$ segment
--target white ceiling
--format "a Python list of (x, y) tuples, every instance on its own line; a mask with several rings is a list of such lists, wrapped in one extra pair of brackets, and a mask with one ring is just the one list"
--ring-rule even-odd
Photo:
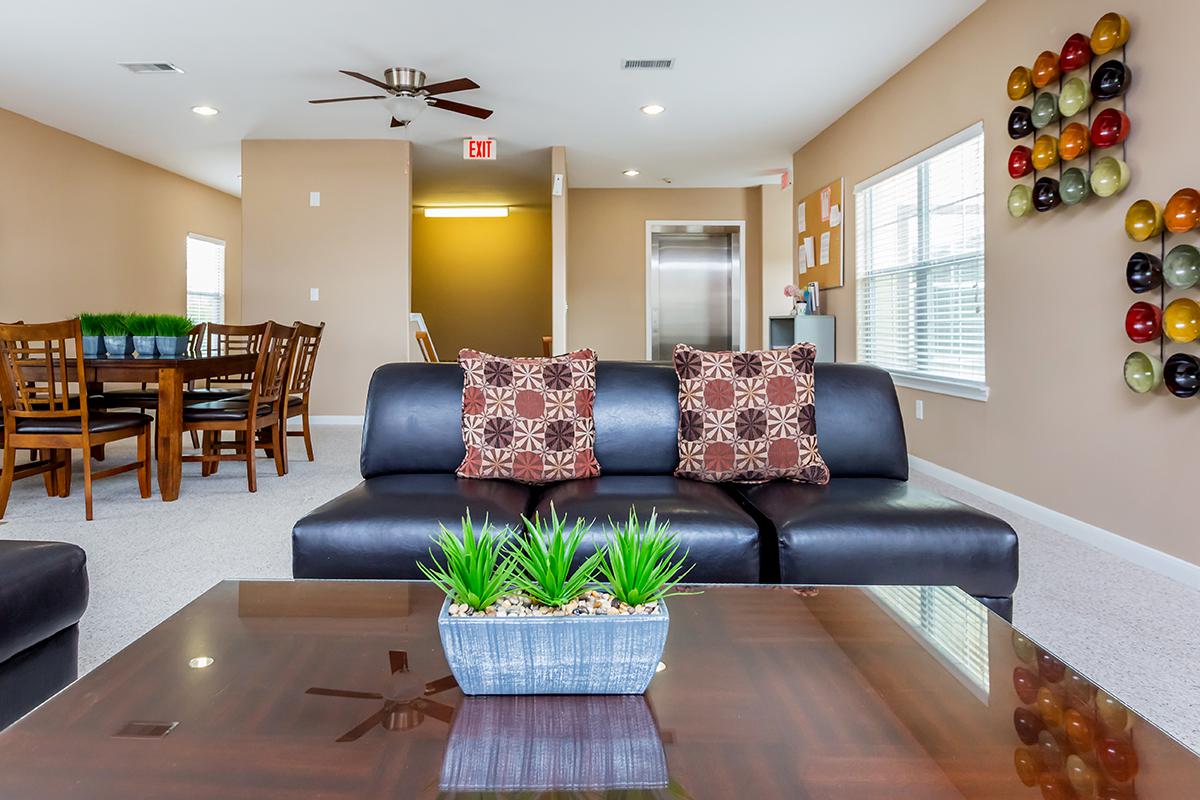
[[(744, 186), (762, 182), (789, 164), (791, 153), (973, 11), (983, 0), (921, 0), (920, 4), (878, 0), (615, 0), (587, 3), (570, 0), (506, 0), (416, 3), (379, 0), (21, 0), (0, 2), (0, 106), (236, 194), (242, 138), (382, 138), (406, 136), (419, 145), (418, 184), (436, 179), (439, 168), (462, 178), (461, 137), (486, 134), (497, 139), (500, 160), (526, 155), (524, 171), (544, 162), (534, 151), (565, 144), (572, 187), (665, 186)], [(388, 114), (372, 102), (311, 106), (307, 99), (372, 93), (370, 86), (337, 73), (342, 68), (378, 75), (390, 65), (424, 68), (431, 82), (468, 76), (483, 87), (450, 98), (496, 110), (486, 122), (430, 108), (407, 132), (387, 128)], [(186, 74), (134, 75), (115, 65), (125, 61), (171, 61)], [(621, 71), (622, 58), (676, 58), (675, 69), (661, 72)], [(198, 103), (216, 106), (222, 114), (206, 119), (189, 112)], [(650, 118), (637, 110), (651, 101), (666, 105), (667, 113)], [(633, 180), (620, 174), (632, 166), (643, 173)]]

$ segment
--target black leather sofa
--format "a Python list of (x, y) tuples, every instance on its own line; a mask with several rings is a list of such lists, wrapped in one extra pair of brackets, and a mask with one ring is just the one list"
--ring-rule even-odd
[(454, 526), (467, 507), (477, 521), (487, 515), (495, 524), (518, 525), (522, 514), (546, 513), (552, 502), (559, 512), (594, 519), (589, 548), (604, 540), (609, 516), (623, 518), (633, 504), (643, 516), (653, 509), (673, 523), (696, 566), (688, 578), (699, 582), (756, 582), (800, 584), (958, 585), (1004, 617), (1011, 617), (1011, 596), (1019, 576), (1016, 532), (998, 518), (909, 484), (906, 441), (894, 386), (886, 371), (857, 364), (816, 364), (816, 419), (819, 447), (834, 477), (826, 487), (780, 482), (758, 485), (713, 485), (675, 478), (678, 383), (671, 365), (637, 362), (599, 362), (594, 412), (601, 477), (533, 488), (510, 482), (459, 479), (453, 474), (464, 453), (460, 431), (462, 373), (456, 364), (390, 364), (376, 370), (369, 390), (361, 453), (362, 484), (299, 519), (293, 530), (293, 573), (296, 578), (383, 579), (420, 578), (415, 562), (425, 557), (438, 520)]
[(84, 550), (67, 543), (0, 540), (0, 729), (5, 728), (77, 678), (78, 622), (87, 607), (89, 588)]

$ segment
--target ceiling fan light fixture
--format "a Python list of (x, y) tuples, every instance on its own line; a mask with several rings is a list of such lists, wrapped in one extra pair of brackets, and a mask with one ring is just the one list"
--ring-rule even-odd
[(621, 173), (627, 177), (635, 177), (640, 174), (639, 170), (635, 169), (629, 169), (625, 170)]
[(659, 104), (653, 103), (641, 107), (640, 109), (644, 114), (654, 116), (662, 113), (665, 111), (665, 107)]
[(425, 98), (421, 96), (413, 96), (401, 95), (389, 98), (383, 101), (389, 110), (392, 117), (403, 123), (410, 123), (420, 116), (427, 106)]
[(217, 108), (205, 105), (199, 105), (191, 108), (192, 112), (201, 116), (214, 116), (220, 113)]

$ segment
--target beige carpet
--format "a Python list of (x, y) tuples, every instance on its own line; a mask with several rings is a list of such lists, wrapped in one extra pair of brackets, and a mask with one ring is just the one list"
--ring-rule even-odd
[[(69, 499), (47, 499), (40, 478), (16, 484), (0, 538), (57, 539), (77, 543), (87, 551), (92, 585), (91, 604), (81, 626), (81, 670), (89, 671), (222, 578), (290, 578), (290, 529), (300, 515), (358, 482), (359, 427), (318, 426), (316, 438), (318, 461), (307, 463), (299, 440), (293, 439), (290, 475), (276, 478), (271, 462), (260, 460), (258, 493), (247, 493), (243, 467), (227, 462), (216, 477), (201, 480), (198, 465), (185, 465), (181, 498), (175, 503), (139, 499), (132, 474), (97, 482), (94, 522), (85, 523), (78, 463), (75, 490)], [(925, 477), (914, 474), (914, 481), (1007, 518), (1021, 535), (1022, 576), (1016, 599), (1015, 622), (1019, 627), (1191, 747), (1200, 752), (1200, 678), (1193, 666), (1200, 662), (1200, 593)], [(110, 463), (130, 457), (130, 447), (113, 447)]]

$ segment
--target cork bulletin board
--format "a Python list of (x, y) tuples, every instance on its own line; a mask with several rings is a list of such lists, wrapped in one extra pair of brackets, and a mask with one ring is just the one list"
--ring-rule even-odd
[(821, 289), (838, 288), (844, 285), (843, 265), (844, 261), (843, 231), (846, 208), (844, 204), (844, 179), (839, 178), (831, 183), (822, 186), (806, 196), (800, 198), (796, 207), (796, 218), (798, 258), (798, 271), (796, 285), (802, 286), (815, 280)]

